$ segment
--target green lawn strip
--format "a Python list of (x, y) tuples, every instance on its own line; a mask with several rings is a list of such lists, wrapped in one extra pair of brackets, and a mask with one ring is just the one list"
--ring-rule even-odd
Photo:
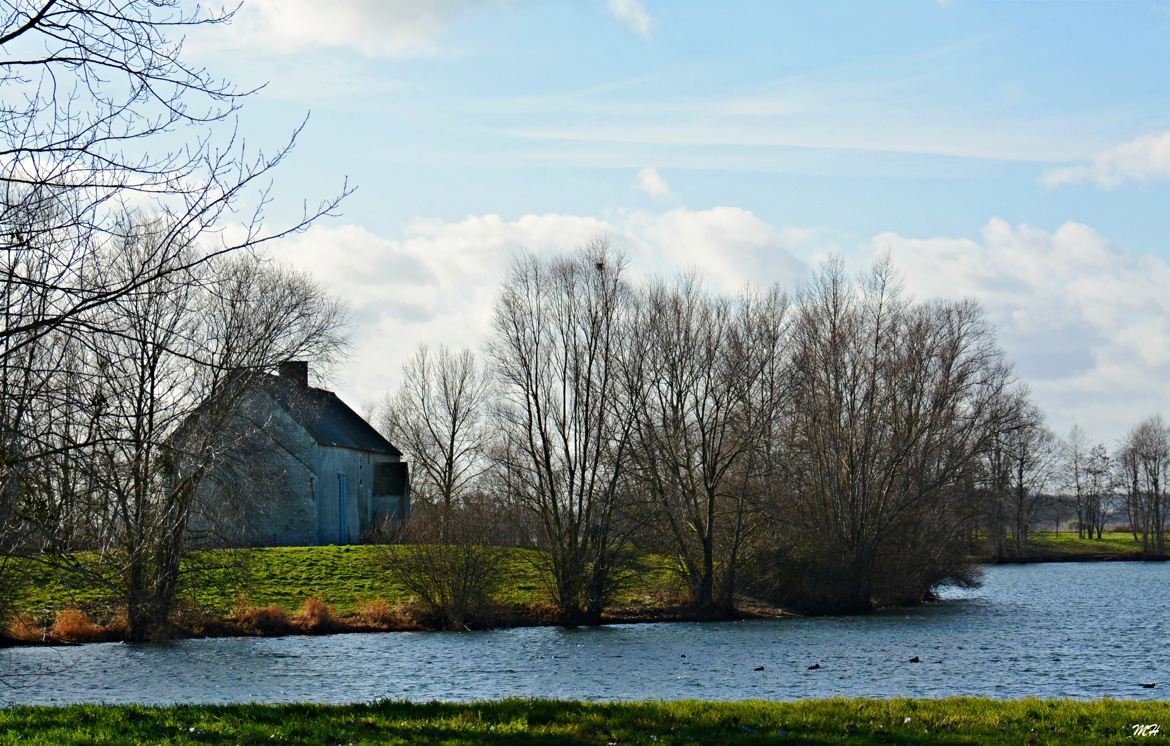
[(228, 743), (403, 743), (407, 742), (552, 744), (557, 743), (826, 743), (883, 744), (938, 743), (946, 744), (1101, 743), (1133, 742), (1133, 724), (1170, 726), (1170, 702), (1029, 700), (1005, 701), (957, 698), (940, 700), (881, 700), (843, 699), (790, 702), (644, 702), (609, 704), (517, 699), (465, 704), (383, 702), (350, 706), (294, 705), (179, 706), (160, 708), (129, 706), (14, 707), (0, 710), (0, 744)]
[[(1028, 537), (1024, 561), (1041, 562), (1119, 560), (1141, 559), (1142, 547), (1140, 540), (1135, 542), (1130, 532), (1105, 532), (1101, 539), (1079, 537), (1073, 532), (1031, 532)], [(977, 561), (992, 562), (994, 553), (986, 540), (980, 540), (975, 548), (974, 557)], [(1008, 540), (1008, 561), (1019, 561), (1014, 556), (1014, 542)]]
[(1029, 548), (1032, 553), (1042, 556), (1083, 557), (1087, 558), (1131, 556), (1142, 553), (1141, 541), (1134, 541), (1132, 534), (1128, 532), (1108, 532), (1103, 534), (1101, 539), (1083, 539), (1070, 532), (1054, 533), (1038, 532), (1029, 535)]

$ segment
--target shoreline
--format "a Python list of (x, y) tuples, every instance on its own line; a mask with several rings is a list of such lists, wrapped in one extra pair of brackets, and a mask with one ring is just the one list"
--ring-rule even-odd
[[(326, 625), (313, 625), (293, 617), (277, 628), (259, 628), (237, 618), (206, 618), (191, 626), (176, 625), (171, 637), (145, 643), (196, 639), (258, 637), (319, 636), (338, 634), (364, 634), (400, 632), (475, 632), (502, 629), (562, 626), (544, 605), (531, 607), (514, 606), (497, 609), (497, 614), (485, 620), (473, 621), (460, 630), (450, 630), (408, 619), (380, 624), (370, 623), (354, 616), (336, 617)], [(663, 623), (695, 623), (752, 619), (797, 618), (802, 615), (784, 609), (754, 603), (745, 605), (730, 613), (681, 606), (639, 607), (619, 607), (603, 613), (598, 623), (580, 626), (625, 625)], [(18, 647), (73, 647), (98, 643), (127, 642), (122, 631), (114, 629), (93, 629), (82, 639), (63, 639), (45, 635), (40, 638), (0, 636), (0, 649)]]
[[(336, 615), (325, 603), (320, 603), (326, 610), (324, 614), (306, 616), (293, 614), (273, 606), (249, 609), (246, 614), (218, 616), (207, 613), (181, 613), (166, 640), (248, 637), (315, 636), (330, 634), (452, 631), (428, 622), (424, 613), (408, 604), (392, 607), (384, 618), (376, 620), (365, 619), (359, 614)], [(791, 610), (749, 600), (732, 613), (695, 608), (682, 604), (619, 605), (603, 613), (596, 625), (614, 625), (660, 623), (696, 623), (748, 619), (797, 618), (805, 615)], [(108, 642), (126, 642), (125, 632), (117, 621), (104, 625), (96, 624), (86, 619), (66, 635), (52, 635), (49, 624), (32, 625), (14, 621), (0, 636), (0, 649), (15, 647), (72, 646)], [(527, 627), (561, 626), (550, 604), (496, 604), (486, 616), (471, 621), (459, 631), (478, 631)], [(977, 563), (982, 566), (1085, 562), (1164, 562), (1170, 558), (1146, 559), (1138, 553), (1105, 553), (1089, 556), (1055, 552), (1039, 552), (1021, 559), (1009, 558), (997, 562), (987, 557), (979, 557)]]

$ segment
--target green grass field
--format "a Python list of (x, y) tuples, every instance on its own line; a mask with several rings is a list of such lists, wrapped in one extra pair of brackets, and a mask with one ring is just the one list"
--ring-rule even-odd
[[(0, 708), (0, 744), (110, 744), (133, 743), (224, 744), (292, 743), (315, 744), (432, 743), (557, 744), (750, 744), (754, 743), (855, 744), (1058, 744), (1135, 742), (1134, 725), (1170, 727), (1170, 702), (1101, 701), (1088, 702), (1037, 700), (1003, 701), (964, 698), (939, 700), (819, 700), (795, 702), (652, 702), (601, 704), (516, 699), (472, 704), (411, 704), (392, 702), (345, 706), (290, 705), (184, 706), (163, 708), (95, 706)], [(1150, 736), (1156, 742), (1166, 736)]]
[[(1029, 561), (1097, 561), (1141, 559), (1142, 546), (1140, 541), (1134, 541), (1130, 532), (1105, 532), (1101, 539), (1082, 539), (1072, 532), (1033, 532), (1028, 536), (1026, 556), (1022, 559)], [(983, 558), (989, 558), (992, 553), (989, 547), (985, 547), (977, 553)], [(1015, 549), (1009, 542), (1009, 550)]]
[(1060, 556), (1066, 559), (1098, 559), (1119, 558), (1140, 555), (1142, 548), (1141, 541), (1134, 541), (1132, 534), (1128, 532), (1105, 532), (1100, 539), (1081, 539), (1071, 532), (1053, 533), (1033, 533), (1030, 537), (1030, 548), (1042, 556)]
[[(379, 547), (367, 545), (348, 546), (289, 547), (197, 552), (188, 564), (199, 567), (181, 600), (216, 614), (229, 614), (236, 606), (263, 607), (273, 603), (292, 613), (309, 597), (316, 597), (333, 606), (337, 614), (351, 615), (365, 603), (379, 599), (398, 605), (412, 600), (409, 591), (393, 582), (386, 571), (378, 566)], [(116, 605), (117, 598), (80, 575), (28, 560), (22, 565), (21, 581), (14, 597), (15, 610), (47, 617), (70, 604), (97, 615)], [(643, 554), (626, 574), (615, 604), (634, 607), (676, 592), (678, 580), (664, 557)], [(496, 600), (506, 604), (542, 604), (550, 601), (547, 585), (535, 561), (539, 558), (534, 550), (512, 548), (507, 550), (505, 578)]]

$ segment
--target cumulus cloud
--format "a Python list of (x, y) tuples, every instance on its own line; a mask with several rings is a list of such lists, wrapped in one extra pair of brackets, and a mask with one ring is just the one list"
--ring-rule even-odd
[(653, 167), (645, 167), (638, 172), (636, 179), (636, 183), (639, 189), (645, 193), (657, 199), (669, 199), (674, 197), (673, 193), (669, 185), (661, 175), (657, 169)]
[(606, 237), (629, 257), (631, 277), (644, 279), (693, 269), (711, 289), (732, 294), (749, 285), (777, 284), (796, 290), (824, 257), (841, 253), (859, 269), (888, 252), (914, 297), (974, 298), (983, 305), (1006, 351), (1060, 433), (1077, 421), (1094, 437), (1109, 443), (1144, 415), (1166, 410), (1170, 397), (1170, 268), (1162, 259), (1125, 252), (1088, 226), (1070, 222), (1048, 231), (992, 218), (977, 237), (913, 237), (883, 232), (862, 243), (847, 243), (821, 229), (773, 226), (749, 211), (732, 206), (701, 210), (675, 209), (659, 212), (624, 212), (598, 217), (560, 214), (526, 215), (510, 221), (496, 215), (471, 216), (461, 221), (420, 220), (398, 238), (381, 237), (357, 225), (316, 226), (273, 250), (291, 264), (309, 271), (350, 306), (354, 318), (353, 353), (334, 385), (356, 407), (374, 402), (399, 382), (401, 364), (419, 342), (480, 349), (489, 335), (495, 298), (513, 252), (523, 248), (540, 254), (565, 252), (598, 237)]
[(1069, 222), (1050, 232), (993, 218), (984, 228), (979, 240), (939, 237), (919, 240), (887, 232), (874, 237), (860, 258), (867, 259), (887, 251), (904, 278), (907, 289), (919, 297), (973, 297), (983, 304), (1022, 380), (1029, 383), (1053, 425), (1062, 434), (1078, 421), (1093, 437), (1108, 441), (1117, 437), (1142, 416), (1165, 409), (1170, 399), (1170, 298), (1164, 290), (1170, 286), (1170, 267), (1162, 259), (1123, 252), (1087, 225)]
[(775, 282), (794, 288), (805, 275), (805, 266), (791, 253), (814, 239), (813, 234), (776, 231), (749, 211), (722, 207), (699, 211), (679, 209), (661, 213), (625, 213), (605, 218), (556, 214), (526, 215), (511, 221), (496, 215), (471, 216), (459, 222), (419, 220), (399, 239), (384, 238), (356, 225), (319, 225), (272, 248), (272, 255), (313, 275), (348, 305), (353, 318), (351, 358), (339, 367), (338, 390), (356, 407), (371, 404), (399, 382), (401, 363), (420, 342), (479, 350), (490, 332), (493, 305), (512, 256), (522, 248), (539, 254), (564, 252), (603, 236), (629, 257), (631, 275), (644, 278), (692, 268), (714, 289), (735, 293), (751, 281), (757, 284)]
[(315, 0), (250, 0), (244, 4), (231, 28), (234, 43), (245, 48), (282, 52), (291, 52), (320, 47), (353, 47), (365, 55), (374, 57), (426, 55), (436, 52), (438, 42), (454, 19), (467, 10), (484, 5), (483, 0), (348, 0), (336, 4)]
[(1106, 150), (1096, 155), (1090, 163), (1049, 170), (1044, 173), (1043, 180), (1046, 186), (1053, 187), (1062, 185), (1090, 182), (1104, 188), (1115, 188), (1126, 182), (1137, 181), (1170, 180), (1170, 131), (1158, 134), (1149, 134)]
[(608, 0), (608, 9), (610, 14), (620, 23), (636, 33), (644, 37), (648, 37), (653, 20), (640, 0)]

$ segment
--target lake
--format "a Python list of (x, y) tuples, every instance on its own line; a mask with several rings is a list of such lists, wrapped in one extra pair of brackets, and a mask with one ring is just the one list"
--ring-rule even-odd
[(852, 617), (622, 625), (583, 629), (529, 628), (466, 633), (391, 633), (275, 638), (220, 638), (157, 644), (114, 644), (0, 650), (0, 681), (0, 702), (15, 704), (111, 703), (354, 702), (379, 698), (464, 701), (515, 696), (606, 700), (702, 698), (723, 699), (982, 695), (998, 698), (1041, 697), (1158, 699), (1170, 692), (1170, 605), (1165, 603), (1170, 564), (1117, 562), (1048, 564), (989, 567), (981, 589), (945, 589), (942, 601), (919, 608)]

